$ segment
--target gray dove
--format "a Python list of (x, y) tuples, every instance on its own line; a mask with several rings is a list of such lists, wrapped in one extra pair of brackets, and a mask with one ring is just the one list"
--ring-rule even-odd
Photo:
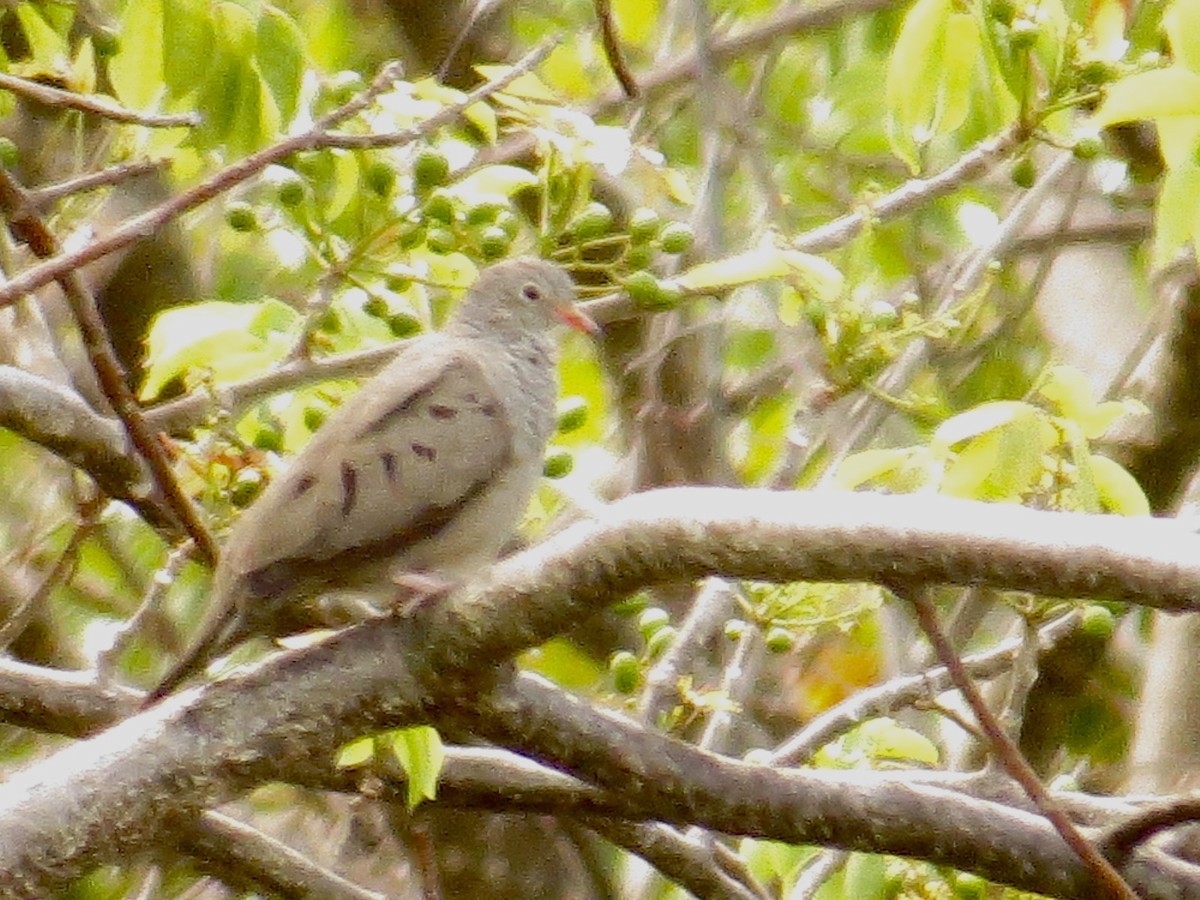
[(520, 520), (542, 472), (544, 449), (556, 423), (556, 345), (550, 332), (556, 319), (586, 332), (597, 327), (573, 305), (576, 293), (568, 275), (556, 265), (534, 258), (520, 258), (495, 264), (481, 273), (442, 330), (413, 340), (390, 364), (331, 415), (300, 454), (236, 523), (214, 574), (211, 609), (197, 641), (146, 699), (151, 704), (241, 641), (255, 635), (280, 636), (314, 625), (305, 602), (328, 592), (387, 590), (395, 573), (427, 573), (435, 578), (464, 576), (494, 560)]

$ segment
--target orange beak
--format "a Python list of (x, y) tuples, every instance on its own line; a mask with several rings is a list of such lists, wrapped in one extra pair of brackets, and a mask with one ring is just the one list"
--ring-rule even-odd
[(600, 328), (590, 317), (574, 306), (564, 306), (555, 308), (554, 314), (561, 321), (573, 329), (592, 336), (600, 334)]

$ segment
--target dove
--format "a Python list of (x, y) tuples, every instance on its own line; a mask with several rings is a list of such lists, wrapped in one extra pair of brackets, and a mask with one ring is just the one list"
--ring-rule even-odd
[(575, 306), (575, 287), (566, 272), (552, 263), (529, 257), (500, 262), (482, 271), (442, 330), (411, 341), (393, 361), (331, 415), (281, 476), (274, 480), (234, 525), (214, 573), (209, 613), (194, 644), (145, 700), (151, 705), (246, 638), (259, 635), (277, 637), (313, 626), (312, 615), (301, 614), (308, 601), (331, 592), (396, 593), (396, 574), (435, 579), (459, 579), (494, 561), (521, 519), (542, 472), (545, 447), (555, 427), (557, 399), (555, 321), (592, 333), (597, 326)]

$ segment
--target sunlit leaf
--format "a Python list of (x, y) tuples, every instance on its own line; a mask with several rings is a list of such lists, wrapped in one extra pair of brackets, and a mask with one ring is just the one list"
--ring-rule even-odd
[(108, 75), (118, 99), (126, 105), (135, 108), (147, 108), (156, 100), (164, 82), (163, 0), (130, 0), (122, 15), (121, 32), (131, 38), (123, 41), (117, 54), (108, 62)]
[(1091, 470), (1100, 504), (1105, 511), (1127, 516), (1147, 516), (1151, 514), (1150, 504), (1142, 488), (1130, 473), (1118, 463), (1104, 456), (1094, 455), (1090, 458)]
[(392, 751), (407, 775), (407, 805), (411, 811), (424, 800), (435, 798), (438, 779), (445, 761), (445, 749), (437, 730), (428, 726), (417, 726), (398, 730), (392, 734)]

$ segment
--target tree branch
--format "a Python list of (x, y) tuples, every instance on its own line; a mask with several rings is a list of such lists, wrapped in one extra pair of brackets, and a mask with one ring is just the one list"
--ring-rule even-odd
[[(738, 833), (930, 858), (1047, 894), (1089, 896), (1093, 877), (1039, 817), (926, 786), (866, 784), (861, 773), (781, 772), (720, 759), (541, 687), (496, 685), (512, 655), (565, 630), (616, 598), (647, 584), (719, 575), (770, 580), (910, 581), (972, 583), (1070, 596), (1118, 597), (1169, 609), (1194, 608), (1200, 593), (1200, 538), (1175, 522), (1050, 512), (930, 497), (676, 487), (614, 502), (599, 519), (577, 523), (547, 542), (500, 563), (461, 591), (409, 613), (349, 628), (302, 650), (282, 653), (243, 674), (182, 694), (12, 775), (0, 796), (0, 894), (44, 897), (91, 867), (160, 840), (163, 820), (197, 813), (251, 787), (327, 761), (338, 744), (369, 731), (426, 722), (500, 739), (604, 787), (617, 790), (629, 816), (644, 815)], [(1141, 852), (1121, 872), (1136, 889), (1164, 873)], [(580, 740), (599, 740), (590, 751)]]

